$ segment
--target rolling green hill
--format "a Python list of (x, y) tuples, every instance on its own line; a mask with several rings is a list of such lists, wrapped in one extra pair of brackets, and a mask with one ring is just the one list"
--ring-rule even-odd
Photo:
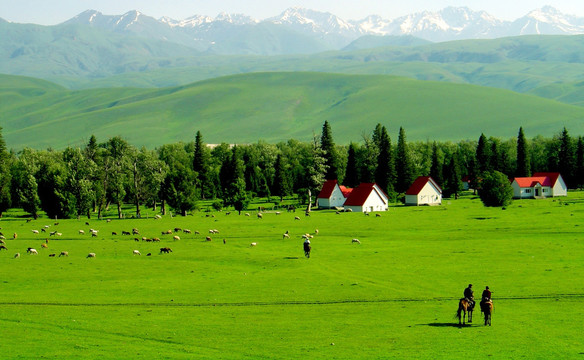
[(196, 131), (201, 130), (207, 143), (247, 143), (262, 140), (273, 142), (295, 139), (306, 141), (319, 132), (325, 119), (330, 122), (336, 143), (360, 142), (363, 134), (370, 133), (377, 123), (385, 124), (393, 137), (400, 126), (406, 130), (409, 140), (449, 140), (476, 139), (482, 131), (489, 136), (512, 137), (522, 125), (528, 136), (540, 135), (553, 136), (565, 126), (575, 133), (584, 133), (584, 108), (504, 90), (443, 82), (428, 82), (390, 76), (348, 75), (317, 73), (273, 73), (236, 75), (198, 82), (186, 86), (157, 89), (122, 88), (70, 91), (45, 82), (3, 75), (0, 80), (7, 85), (0, 88), (0, 101), (3, 105), (2, 124), (7, 145), (16, 149), (25, 147), (58, 149), (84, 143), (93, 133), (101, 141), (119, 134), (133, 144), (153, 148), (161, 144), (193, 140)]

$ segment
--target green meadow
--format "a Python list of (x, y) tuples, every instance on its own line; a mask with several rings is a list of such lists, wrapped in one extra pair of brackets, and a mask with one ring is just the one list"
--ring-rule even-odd
[[(445, 200), (439, 207), (405, 207), (397, 204), (378, 216), (322, 210), (305, 217), (301, 210), (294, 213), (267, 211), (260, 220), (252, 210), (249, 217), (235, 212), (196, 212), (189, 216), (154, 219), (152, 211), (143, 219), (80, 220), (28, 219), (18, 212), (9, 212), (0, 222), (8, 250), (0, 251), (0, 317), (2, 357), (14, 359), (58, 358), (141, 359), (165, 358), (172, 359), (280, 359), (303, 358), (333, 359), (410, 358), (481, 358), (580, 359), (584, 354), (582, 323), (584, 319), (584, 192), (570, 192), (567, 198), (516, 201), (505, 209), (484, 207), (478, 198), (469, 193), (457, 200)], [(491, 327), (483, 326), (480, 312), (476, 310), (473, 323), (462, 327), (454, 317), (458, 301), (468, 283), (474, 284), (476, 298), (487, 284), (492, 289), (495, 308)], [(301, 234), (313, 234), (311, 259), (303, 257)], [(192, 233), (177, 232), (179, 241), (161, 232), (173, 228), (190, 229)], [(141, 237), (160, 237), (161, 243), (140, 241)], [(140, 235), (112, 235), (138, 228)], [(37, 248), (39, 255), (26, 255), (27, 246)], [(172, 254), (159, 254), (160, 247), (171, 247)], [(69, 257), (48, 257), (68, 250)], [(90, 227), (99, 231), (97, 237), (88, 236)], [(47, 233), (33, 234), (48, 225)], [(49, 236), (50, 231), (59, 231), (62, 236)], [(85, 258), (89, 252), (97, 253), (95, 258)], [(291, 239), (282, 238), (287, 230)], [(40, 247), (48, 239), (48, 248)], [(357, 237), (361, 244), (350, 242)], [(139, 249), (141, 256), (131, 254)]]
[[(505, 90), (471, 85), (416, 80), (393, 76), (274, 72), (238, 75), (197, 82), (185, 86), (155, 89), (117, 88), (71, 91), (41, 80), (1, 75), (0, 100), (3, 104), (3, 133), (8, 147), (17, 150), (27, 147), (38, 149), (58, 149), (86, 144), (92, 133), (100, 142), (119, 135), (136, 146), (152, 148), (179, 141), (192, 141), (196, 132), (201, 131), (207, 143), (251, 143), (261, 140), (274, 143), (291, 139), (309, 141), (325, 121), (330, 121), (337, 143), (358, 142), (379, 123), (386, 124), (390, 133), (395, 134), (401, 126), (406, 130), (410, 140), (455, 141), (478, 138), (481, 132), (497, 137), (508, 138), (515, 135), (521, 125), (528, 136), (556, 134), (564, 127), (575, 133), (584, 132), (582, 107)], [(62, 136), (62, 129), (67, 129), (67, 136)]]

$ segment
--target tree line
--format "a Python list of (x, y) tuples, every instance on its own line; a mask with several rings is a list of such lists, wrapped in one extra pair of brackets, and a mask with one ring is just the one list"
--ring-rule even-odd
[(104, 211), (113, 206), (122, 218), (122, 204), (134, 204), (137, 218), (141, 216), (140, 207), (149, 206), (164, 213), (170, 209), (182, 215), (197, 209), (199, 200), (214, 200), (213, 205), (217, 210), (227, 206), (239, 211), (246, 209), (253, 197), (280, 198), (297, 194), (301, 203), (308, 203), (308, 193), (317, 194), (325, 180), (334, 179), (349, 187), (354, 187), (363, 182), (376, 182), (395, 201), (401, 198), (417, 176), (432, 176), (442, 188), (445, 197), (458, 196), (462, 188), (461, 178), (468, 176), (474, 189), (483, 173), (497, 171), (509, 177), (530, 176), (532, 172), (559, 171), (570, 188), (581, 188), (584, 184), (584, 137), (572, 138), (566, 128), (551, 138), (537, 137), (527, 140), (521, 127), (517, 137), (503, 140), (481, 134), (477, 141), (442, 142), (432, 141), (407, 142), (404, 128), (399, 129), (397, 142), (394, 146), (385, 126), (378, 124), (371, 133), (362, 135), (362, 142), (338, 146), (334, 142), (330, 124), (325, 120), (321, 133), (308, 142), (293, 140), (272, 144), (260, 141), (254, 144), (232, 145), (224, 143), (214, 146), (205, 145), (201, 132), (197, 132), (193, 142), (166, 144), (154, 150), (134, 147), (121, 137), (113, 137), (101, 143), (93, 135), (84, 147), (69, 147), (61, 151), (24, 149), (18, 152), (8, 151), (0, 129), (0, 215), (11, 207), (20, 208), (36, 218), (42, 210), (51, 218), (101, 217)]

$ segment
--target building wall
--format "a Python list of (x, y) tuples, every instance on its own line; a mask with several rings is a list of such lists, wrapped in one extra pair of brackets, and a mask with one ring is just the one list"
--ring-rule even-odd
[(406, 195), (405, 201), (407, 205), (437, 205), (441, 204), (442, 196), (430, 182), (428, 182), (417, 195)]
[(567, 196), (567, 187), (561, 176), (560, 176), (556, 182), (556, 183), (552, 189), (552, 195), (550, 196)]
[(342, 207), (346, 199), (343, 194), (338, 185), (336, 185), (333, 190), (330, 199), (318, 198), (318, 204), (319, 208), (327, 208)]

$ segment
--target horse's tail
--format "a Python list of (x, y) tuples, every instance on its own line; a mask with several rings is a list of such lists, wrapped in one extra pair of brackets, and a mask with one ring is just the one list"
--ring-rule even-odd
[(458, 309), (456, 315), (456, 319), (457, 317), (460, 321), (461, 319), (461, 314), (463, 309), (462, 308), (461, 304), (459, 303)]

